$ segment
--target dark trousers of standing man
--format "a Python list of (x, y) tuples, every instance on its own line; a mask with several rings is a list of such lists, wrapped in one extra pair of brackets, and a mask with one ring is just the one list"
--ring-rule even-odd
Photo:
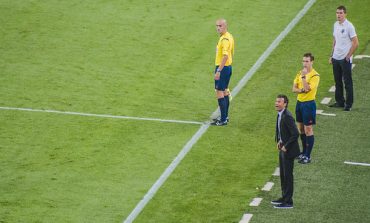
[[(353, 103), (353, 91), (352, 70), (352, 63), (347, 61), (345, 60), (347, 59), (339, 60), (332, 59), (333, 69), (336, 90), (335, 88), (335, 99), (338, 104), (351, 108)], [(346, 92), (346, 99), (344, 99), (343, 88), (343, 80)]]
[(289, 159), (284, 151), (280, 151), (279, 154), (280, 175), (281, 182), (282, 196), (282, 197), (284, 201), (285, 202), (289, 204), (293, 204), (292, 195), (293, 197), (293, 177), (294, 157), (293, 159)]

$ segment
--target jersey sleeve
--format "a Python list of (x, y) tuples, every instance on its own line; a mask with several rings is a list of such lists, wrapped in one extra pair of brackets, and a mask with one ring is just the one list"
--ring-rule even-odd
[(316, 89), (318, 87), (320, 79), (320, 75), (319, 74), (315, 74), (310, 78), (309, 85), (311, 89)]
[(229, 50), (230, 46), (230, 43), (228, 39), (226, 38), (225, 38), (221, 40), (222, 51), (222, 55), (228, 55)]
[(295, 79), (294, 80), (294, 84), (298, 84), (299, 82), (300, 73), (299, 71), (296, 75)]
[(356, 36), (357, 36), (355, 29), (355, 28), (351, 23), (348, 28), (348, 32), (349, 36), (351, 39)]

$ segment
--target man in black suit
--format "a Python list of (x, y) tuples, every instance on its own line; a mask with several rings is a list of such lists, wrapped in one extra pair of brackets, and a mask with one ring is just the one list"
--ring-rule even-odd
[(286, 95), (278, 95), (275, 102), (275, 108), (278, 114), (276, 125), (276, 133), (275, 137), (279, 154), (280, 176), (281, 181), (282, 197), (278, 199), (271, 202), (275, 208), (293, 208), (293, 174), (294, 160), (300, 153), (299, 145), (298, 142), (299, 132), (295, 123), (295, 121), (291, 113), (287, 110), (288, 104), (288, 99)]

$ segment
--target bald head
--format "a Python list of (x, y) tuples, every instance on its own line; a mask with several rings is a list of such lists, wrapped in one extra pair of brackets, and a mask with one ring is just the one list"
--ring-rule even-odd
[(227, 32), (227, 21), (225, 19), (221, 18), (221, 19), (216, 20), (216, 28), (217, 32), (221, 35)]

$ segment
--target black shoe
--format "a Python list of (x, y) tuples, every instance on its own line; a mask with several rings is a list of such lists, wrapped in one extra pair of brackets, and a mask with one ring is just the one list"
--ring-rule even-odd
[[(217, 117), (216, 119), (213, 119), (214, 122), (219, 121), (221, 121), (221, 117)], [(229, 122), (229, 117), (228, 118), (227, 116), (226, 121)]]
[(274, 208), (283, 209), (289, 209), (293, 208), (293, 204), (286, 203), (282, 203), (282, 204), (275, 205)]
[(284, 202), (283, 198), (279, 198), (279, 199), (271, 201), (271, 204), (278, 205), (284, 203)]
[(298, 160), (301, 160), (304, 156), (303, 152), (302, 154), (301, 154), (295, 158)]
[(351, 111), (351, 107), (346, 107), (348, 106), (344, 107), (344, 111)]
[(225, 121), (223, 122), (218, 120), (210, 124), (213, 125), (218, 126), (222, 126), (227, 125), (227, 121)]
[(309, 164), (311, 162), (311, 158), (309, 158), (305, 156), (300, 160), (299, 159), (298, 163), (303, 164)]
[(337, 103), (332, 103), (334, 104), (329, 105), (329, 107), (340, 108), (344, 108), (345, 107), (344, 104), (340, 104), (336, 102)]

